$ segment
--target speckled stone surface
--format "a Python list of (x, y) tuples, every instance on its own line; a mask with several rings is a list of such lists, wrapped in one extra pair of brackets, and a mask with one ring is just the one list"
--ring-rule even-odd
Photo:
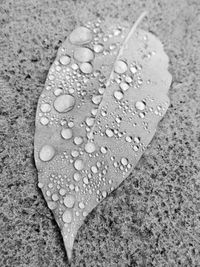
[(91, 0), (86, 1), (46, 0), (0, 0), (0, 76), (8, 86), (0, 86), (0, 180), (1, 184), (0, 197), (0, 267), (60, 267), (69, 266), (62, 239), (53, 217), (47, 206), (37, 185), (37, 174), (33, 157), (34, 122), (37, 100), (43, 88), (47, 72), (55, 57), (58, 47), (77, 23), (83, 20), (107, 16), (120, 18), (133, 22), (144, 9), (149, 11), (148, 19), (142, 23), (142, 28), (153, 32), (164, 43), (165, 49), (170, 58), (170, 71), (173, 77), (173, 82), (170, 91), (171, 106), (159, 127), (154, 139), (130, 177), (125, 180), (122, 185), (97, 207), (86, 219), (85, 223), (79, 231), (75, 242), (71, 266), (84, 267), (126, 267), (130, 266), (151, 267), (200, 267), (200, 261), (200, 103), (200, 0), (162, 0), (158, 1), (144, 0), (111, 0), (107, 1)]

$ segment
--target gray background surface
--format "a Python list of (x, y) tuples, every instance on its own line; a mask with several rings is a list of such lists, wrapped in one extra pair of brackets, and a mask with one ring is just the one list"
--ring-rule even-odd
[(0, 76), (10, 85), (6, 88), (0, 87), (0, 139), (0, 177), (1, 181), (0, 200), (0, 266), (17, 267), (60, 267), (69, 266), (59, 230), (37, 186), (37, 174), (33, 157), (34, 118), (38, 98), (43, 88), (47, 72), (55, 57), (58, 47), (77, 23), (83, 20), (107, 16), (120, 18), (133, 23), (144, 9), (149, 11), (148, 19), (143, 22), (141, 27), (154, 33), (164, 43), (165, 49), (170, 58), (170, 71), (173, 77), (173, 82), (170, 91), (171, 106), (160, 125), (154, 139), (130, 177), (89, 215), (78, 233), (74, 246), (72, 266), (103, 266), (107, 267), (136, 266), (147, 267), (182, 266), (200, 266), (200, 174), (199, 170), (200, 146), (200, 136), (199, 132), (200, 116), (200, 0), (165, 0), (161, 1), (141, 0), (111, 0), (107, 1), (93, 0), (86, 1), (54, 0), (0, 0)]

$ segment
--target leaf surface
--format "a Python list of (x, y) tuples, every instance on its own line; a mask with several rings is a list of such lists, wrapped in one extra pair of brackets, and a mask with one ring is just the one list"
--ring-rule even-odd
[(49, 71), (44, 89), (38, 102), (36, 117), (36, 127), (34, 147), (35, 160), (38, 171), (38, 185), (41, 189), (49, 207), (52, 211), (61, 230), (69, 260), (71, 259), (74, 240), (79, 228), (90, 211), (128, 176), (137, 163), (154, 135), (158, 123), (165, 113), (169, 104), (167, 94), (171, 81), (171, 76), (168, 72), (168, 59), (159, 40), (151, 34), (136, 28), (144, 13), (129, 31), (127, 23), (110, 20), (90, 22), (83, 26), (77, 27), (69, 36), (59, 49), (56, 58)]

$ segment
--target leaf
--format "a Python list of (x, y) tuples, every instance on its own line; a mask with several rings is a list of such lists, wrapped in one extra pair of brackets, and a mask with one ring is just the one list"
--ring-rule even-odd
[(151, 34), (136, 28), (145, 14), (142, 14), (130, 31), (127, 23), (110, 20), (91, 22), (77, 28), (73, 31), (59, 49), (57, 56), (49, 71), (43, 92), (40, 97), (36, 114), (36, 127), (34, 147), (35, 160), (38, 171), (38, 185), (41, 189), (49, 207), (52, 211), (61, 230), (69, 260), (72, 256), (72, 250), (77, 231), (90, 211), (128, 176), (137, 163), (153, 136), (158, 123), (166, 111), (169, 104), (167, 94), (171, 81), (171, 76), (167, 71), (168, 59), (159, 40)]

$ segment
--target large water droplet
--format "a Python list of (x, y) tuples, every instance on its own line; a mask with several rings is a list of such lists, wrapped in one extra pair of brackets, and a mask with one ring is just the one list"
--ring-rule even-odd
[(77, 61), (82, 62), (87, 62), (91, 61), (94, 57), (94, 55), (91, 49), (84, 47), (79, 47), (75, 49), (74, 53), (74, 57)]
[(82, 27), (78, 27), (74, 30), (72, 32), (69, 37), (69, 39), (71, 43), (79, 45), (89, 43), (92, 39), (92, 33), (88, 28), (84, 27), (80, 26)]
[(61, 95), (56, 98), (54, 102), (54, 107), (57, 111), (61, 113), (70, 111), (74, 107), (75, 103), (75, 99), (72, 95), (66, 94), (65, 95)]
[(50, 145), (44, 145), (41, 149), (39, 153), (39, 157), (41, 160), (47, 162), (45, 161), (49, 161), (54, 157), (55, 153), (55, 149)]

